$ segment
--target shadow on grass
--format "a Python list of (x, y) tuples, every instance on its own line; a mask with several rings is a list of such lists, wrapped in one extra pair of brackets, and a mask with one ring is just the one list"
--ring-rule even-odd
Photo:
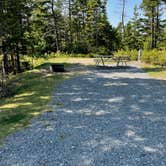
[(27, 117), (23, 114), (14, 114), (16, 115), (11, 115), (7, 116), (0, 120), (0, 124), (4, 125), (14, 123), (15, 123), (19, 122), (23, 119)]
[[(48, 63), (44, 63), (34, 68), (35, 69), (45, 69), (49, 70), (51, 65), (58, 64), (62, 64), (66, 67), (64, 68), (68, 67), (67, 68), (73, 65), (69, 63), (57, 63), (59, 62), (55, 63), (47, 62)], [(75, 64), (74, 63), (74, 65), (75, 65)]]
[[(0, 140), (2, 140), (9, 134), (15, 132), (15, 131), (27, 126), (31, 121), (32, 119), (40, 114), (45, 111), (50, 111), (48, 107), (47, 106), (51, 99), (54, 87), (62, 81), (67, 77), (69, 77), (64, 74), (59, 74), (51, 72), (48, 70), (51, 64), (55, 64), (53, 63), (45, 63), (38, 66), (33, 70), (27, 72), (21, 73), (10, 80), (11, 85), (10, 89), (12, 89), (12, 96), (0, 100)], [(79, 67), (84, 67), (84, 65), (80, 64), (76, 63), (78, 64), (62, 63), (64, 64), (67, 71), (73, 70), (77, 71)], [(45, 71), (44, 71), (40, 69), (45, 69)]]
[(10, 81), (12, 83), (11, 87), (14, 95), (8, 98), (4, 98), (0, 100), (0, 140), (2, 139), (9, 134), (19, 129), (28, 125), (32, 118), (38, 115), (42, 112), (46, 111), (47, 107), (46, 107), (49, 102), (51, 98), (52, 89), (65, 78), (65, 75), (61, 74), (57, 75), (57, 74), (47, 72), (45, 73), (40, 70), (35, 69), (35, 70), (30, 71), (28, 72), (22, 73), (18, 75)]
[(159, 72), (166, 71), (166, 68), (160, 67), (146, 67), (142, 69), (145, 70), (147, 72)]
[(132, 67), (128, 66), (96, 66), (97, 69), (107, 69), (105, 70), (111, 69), (109, 70), (114, 69), (130, 69)]

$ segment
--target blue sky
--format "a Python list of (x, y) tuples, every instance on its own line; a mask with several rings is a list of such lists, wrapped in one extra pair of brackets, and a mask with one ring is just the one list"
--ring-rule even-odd
[[(118, 24), (121, 20), (121, 16), (122, 6), (121, 4), (122, 0), (108, 0), (107, 5), (107, 14), (109, 21), (113, 26), (117, 26)], [(139, 6), (141, 4), (142, 0), (126, 0), (126, 5), (125, 18), (125, 22), (127, 22), (133, 15), (133, 9), (135, 5)]]

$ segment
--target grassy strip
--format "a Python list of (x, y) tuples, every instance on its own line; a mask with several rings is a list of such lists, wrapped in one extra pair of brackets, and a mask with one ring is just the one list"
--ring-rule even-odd
[(43, 66), (44, 63), (44, 67), (49, 67), (45, 65), (47, 64), (54, 63), (63, 63), (67, 66), (71, 65), (72, 64), (77, 64), (86, 66), (87, 65), (94, 65), (95, 63), (93, 59), (94, 58), (78, 57), (73, 57), (65, 56), (59, 57), (53, 56), (46, 58), (34, 58), (26, 56), (21, 60), (25, 61), (29, 61), (33, 67), (37, 67), (38, 68)]
[(164, 67), (152, 65), (143, 63), (141, 66), (151, 77), (159, 79), (166, 80), (166, 68)]
[(47, 72), (51, 63), (61, 63), (65, 64), (65, 68), (70, 66), (74, 67), (81, 66), (92, 65), (94, 64), (93, 59), (89, 58), (81, 58), (61, 57), (39, 58), (31, 58), (27, 56), (23, 60), (29, 61), (35, 69), (30, 71), (19, 74), (10, 79), (9, 83), (11, 84), (11, 89), (15, 95), (9, 98), (5, 98), (0, 100), (0, 140), (2, 141), (7, 135), (27, 126), (31, 121), (35, 117), (45, 111), (50, 111), (51, 108), (47, 106), (51, 99), (53, 88), (62, 81), (67, 78), (74, 74), (79, 74), (76, 68), (75, 71), (69, 74), (60, 74)]
[(0, 140), (2, 140), (9, 134), (28, 125), (32, 119), (41, 113), (48, 110), (49, 109), (47, 105), (50, 102), (51, 98), (51, 94), (55, 86), (66, 78), (69, 75), (62, 74), (58, 74), (50, 73), (46, 70), (41, 69), (41, 68), (50, 66), (48, 64), (48, 63), (45, 65), (41, 64), (40, 66), (33, 70), (26, 72), (20, 74), (11, 78), (10, 83), (12, 83), (12, 87), (15, 95), (9, 98), (5, 98), (1, 100), (0, 101)]

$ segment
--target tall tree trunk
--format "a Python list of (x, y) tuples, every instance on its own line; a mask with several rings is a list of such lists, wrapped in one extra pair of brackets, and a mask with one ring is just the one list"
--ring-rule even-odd
[(99, 15), (98, 10), (97, 8), (96, 10), (95, 14), (96, 12), (95, 21), (95, 40), (96, 52), (98, 48), (98, 13)]
[(152, 16), (151, 21), (151, 49), (155, 48), (155, 19), (154, 15), (155, 9), (156, 8), (152, 7), (151, 12)]
[(122, 33), (121, 31), (122, 35), (122, 40), (124, 37), (125, 25), (124, 24), (125, 12), (125, 8), (126, 0), (122, 0), (122, 13), (121, 17), (122, 27)]
[(156, 9), (156, 20), (155, 33), (155, 47), (157, 47), (158, 37), (160, 29), (159, 26), (160, 28), (160, 18), (159, 17), (160, 11), (159, 6), (160, 8), (160, 4), (158, 2)]
[(16, 74), (15, 61), (13, 53), (11, 55), (11, 60), (12, 66), (13, 74)]
[(79, 28), (80, 26), (78, 18), (77, 17), (76, 26), (76, 41), (78, 42), (80, 40), (79, 35)]
[(17, 41), (16, 46), (16, 51), (15, 49), (16, 53), (16, 60), (17, 72), (20, 73), (21, 71), (20, 59), (19, 52), (19, 46)]
[(85, 9), (83, 9), (83, 26), (82, 35), (84, 41), (85, 38)]
[(8, 73), (8, 63), (7, 52), (2, 52), (3, 57), (2, 60), (2, 71), (4, 75), (7, 75)]
[(7, 49), (6, 41), (2, 41), (2, 71), (3, 75), (7, 75), (8, 73), (8, 62)]
[(69, 9), (69, 51), (71, 54), (71, 51), (73, 46), (73, 42), (72, 31), (72, 13), (71, 4), (71, 0), (68, 1), (69, 5), (68, 3), (69, 7), (68, 5)]
[(54, 10), (54, 0), (52, 0), (51, 3), (51, 8), (54, 21), (55, 32), (56, 36), (56, 44), (57, 50), (58, 52), (60, 48), (59, 47), (59, 37), (58, 28), (57, 21), (56, 14)]

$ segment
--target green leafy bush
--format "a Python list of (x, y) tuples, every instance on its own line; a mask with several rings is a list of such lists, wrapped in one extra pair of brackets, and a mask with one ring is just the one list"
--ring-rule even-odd
[(115, 51), (115, 56), (120, 56), (118, 55), (122, 56), (125, 55), (129, 56), (130, 60), (137, 60), (138, 55), (138, 51), (136, 50), (120, 50), (116, 52)]
[[(142, 53), (142, 61), (146, 63), (153, 64), (153, 65), (166, 66), (166, 50), (159, 50), (156, 49), (152, 50), (144, 50)], [(136, 50), (120, 50), (114, 53), (116, 55), (114, 56), (122, 55), (120, 56), (127, 55), (130, 57), (130, 60), (137, 60), (138, 55), (138, 51)]]
[(164, 50), (162, 50), (160, 51), (155, 49), (151, 51), (143, 51), (142, 57), (142, 61), (146, 62), (144, 63), (149, 63), (154, 65), (165, 66), (166, 66), (166, 51)]

